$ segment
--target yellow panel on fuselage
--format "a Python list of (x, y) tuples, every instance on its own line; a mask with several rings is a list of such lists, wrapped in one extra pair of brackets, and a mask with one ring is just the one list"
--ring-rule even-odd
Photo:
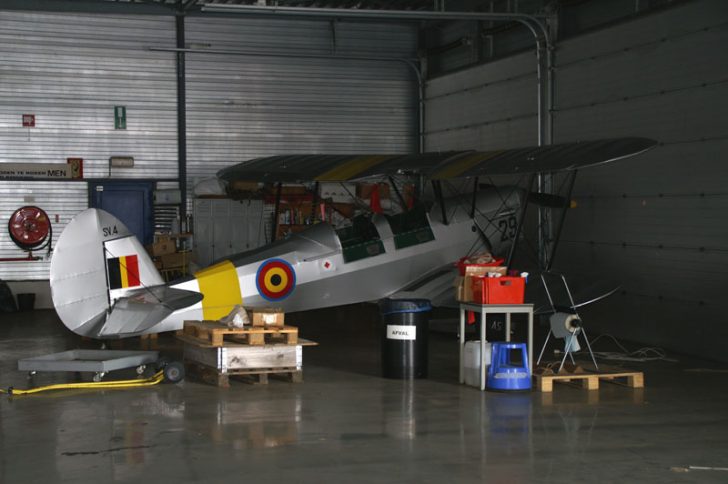
[(204, 297), (202, 301), (203, 314), (204, 320), (217, 320), (229, 314), (233, 307), (243, 302), (237, 273), (234, 265), (229, 261), (224, 261), (204, 269), (194, 274), (198, 282), (199, 288)]

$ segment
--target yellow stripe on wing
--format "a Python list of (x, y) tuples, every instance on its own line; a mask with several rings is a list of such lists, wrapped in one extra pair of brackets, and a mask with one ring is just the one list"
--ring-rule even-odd
[(370, 156), (361, 156), (355, 157), (339, 165), (315, 178), (315, 181), (345, 181), (356, 177), (365, 171), (393, 157), (386, 155), (372, 155)]
[(204, 269), (193, 275), (197, 279), (200, 291), (204, 296), (202, 301), (203, 311), (203, 316), (205, 320), (217, 320), (227, 315), (235, 305), (242, 304), (243, 301), (237, 273), (234, 265), (229, 261), (224, 261)]
[(460, 176), (472, 167), (497, 155), (504, 151), (492, 151), (490, 152), (476, 152), (453, 161), (434, 174), (431, 178), (434, 180), (438, 180), (456, 178)]

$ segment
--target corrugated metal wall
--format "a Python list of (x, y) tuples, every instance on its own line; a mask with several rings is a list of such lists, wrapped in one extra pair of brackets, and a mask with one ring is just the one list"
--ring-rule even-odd
[(394, 24), (361, 23), (251, 18), (211, 18), (189, 17), (186, 24), (187, 45), (226, 51), (254, 51), (258, 53), (340, 55), (341, 59), (320, 59), (234, 55), (187, 54), (188, 173), (192, 180), (212, 175), (222, 167), (259, 156), (293, 153), (409, 152), (416, 149), (416, 101), (417, 85), (412, 71), (403, 62), (347, 60), (346, 55), (399, 58), (416, 56), (417, 27)]
[[(115, 169), (113, 177), (175, 178), (177, 174), (175, 62), (173, 54), (148, 51), (149, 46), (175, 46), (174, 18), (155, 16), (128, 16), (89, 14), (65, 15), (61, 14), (0, 11), (0, 162), (64, 162), (68, 156), (84, 158), (84, 176), (89, 177), (108, 177), (108, 160), (111, 155), (135, 156), (135, 167), (130, 170)], [(114, 105), (126, 106), (127, 126), (126, 130), (114, 130)], [(22, 128), (21, 113), (35, 113), (36, 128)]]
[(453, 149), (486, 149), (537, 144), (537, 88), (535, 52), (513, 57), (507, 58), (476, 68), (459, 72), (428, 81), (426, 87), (425, 124), (425, 151), (435, 151)]
[[(51, 220), (54, 241), (56, 240), (67, 223), (79, 212), (87, 207), (87, 182), (24, 182), (20, 183), (0, 180), (0, 218), (2, 230), (0, 234), (0, 258), (23, 258), (26, 254), (15, 246), (7, 232), (7, 222), (13, 212), (20, 207), (27, 205), (33, 205), (45, 210)], [(47, 279), (50, 263), (46, 250), (34, 252), (34, 255), (43, 256), (44, 260), (28, 262), (0, 262), (0, 279), (11, 280), (28, 280)]]
[[(580, 172), (575, 189), (578, 208), (569, 212), (556, 264), (565, 273), (620, 280), (624, 292), (586, 310), (583, 315), (600, 330), (620, 337), (726, 361), (724, 346), (728, 332), (721, 298), (728, 285), (728, 225), (725, 221), (728, 204), (728, 167), (723, 160), (728, 149), (728, 67), (723, 54), (728, 41), (728, 4), (717, 0), (692, 2), (563, 42), (556, 51), (555, 141), (634, 135), (656, 138), (663, 144), (640, 158)], [(527, 116), (529, 107), (535, 116), (535, 102), (530, 83), (519, 85), (516, 79), (503, 89), (487, 84), (495, 79), (519, 78), (535, 63), (532, 54), (522, 55), (432, 81), (428, 94), (428, 149), (506, 147), (535, 141), (535, 118)], [(469, 113), (473, 104), (483, 108), (480, 128), (476, 118), (461, 122), (461, 113)], [(452, 101), (448, 106), (437, 102), (444, 91)], [(445, 123), (433, 118), (434, 112), (450, 119)], [(490, 120), (506, 120), (493, 124)]]
[[(173, 54), (149, 52), (147, 46), (174, 46), (174, 19), (170, 17), (39, 13), (0, 10), (0, 162), (45, 163), (65, 163), (67, 156), (84, 158), (84, 177), (108, 177), (108, 158), (113, 155), (130, 155), (135, 157), (135, 168), (126, 170), (115, 169), (111, 176), (119, 178), (174, 178), (177, 174), (175, 67)], [(0, 222), (5, 223), (14, 210), (25, 204), (36, 204), (50, 214), (56, 238), (72, 216), (88, 206), (86, 182), (50, 182), (2, 181), (1, 185)], [(49, 263), (45, 262), (23, 263), (0, 263), (0, 279), (47, 279)], [(4, 230), (0, 234), (0, 257), (22, 256)], [(127, 130), (114, 130), (114, 105), (127, 106)], [(25, 113), (36, 114), (36, 128), (22, 128), (21, 117)]]
[[(416, 56), (417, 29), (412, 25), (243, 18), (190, 17), (185, 21), (189, 47), (276, 54), (270, 57), (233, 55), (187, 54), (188, 171), (190, 189), (198, 178), (214, 175), (220, 168), (257, 156), (296, 152), (408, 152), (416, 147), (416, 84), (413, 73), (403, 62), (343, 59), (347, 56), (400, 58)], [(82, 157), (85, 177), (108, 177), (108, 158), (113, 155), (134, 155), (135, 168), (113, 170), (113, 178), (175, 179), (177, 175), (176, 65), (174, 53), (149, 51), (149, 47), (175, 48), (175, 21), (173, 16), (61, 13), (0, 11), (0, 162), (65, 162), (67, 157)], [(87, 207), (86, 183), (63, 183), (41, 185), (53, 188), (36, 202), (52, 214), (61, 213), (61, 223), (53, 228), (60, 234), (65, 216)], [(47, 264), (37, 263), (18, 271), (15, 266), (0, 262), (0, 278), (47, 279)], [(32, 182), (4, 182), (0, 187), (13, 187), (18, 196), (4, 198), (0, 211), (0, 221), (7, 220), (13, 210), (24, 203), (20, 194), (39, 184)], [(113, 106), (126, 106), (127, 130), (114, 130)], [(0, 234), (0, 256), (22, 256), (5, 234)], [(339, 59), (280, 57), (281, 53), (339, 55)], [(36, 128), (21, 128), (21, 114), (36, 114)], [(163, 182), (159, 186), (172, 189), (177, 183)]]

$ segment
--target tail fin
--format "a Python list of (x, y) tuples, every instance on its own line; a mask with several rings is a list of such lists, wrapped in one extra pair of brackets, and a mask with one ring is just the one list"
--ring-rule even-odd
[(67, 327), (78, 334), (89, 336), (97, 336), (115, 301), (141, 289), (165, 284), (142, 245), (123, 223), (107, 212), (97, 209), (88, 209), (77, 215), (66, 227), (55, 246), (50, 269), (50, 282), (54, 306), (60, 318)]

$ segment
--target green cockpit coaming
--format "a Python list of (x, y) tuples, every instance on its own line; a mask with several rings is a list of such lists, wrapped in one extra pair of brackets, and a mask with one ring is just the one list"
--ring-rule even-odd
[(395, 249), (400, 249), (432, 241), (435, 237), (430, 226), (425, 206), (420, 203), (410, 210), (394, 215), (386, 215), (388, 221), (394, 236)]
[(352, 225), (336, 230), (336, 233), (339, 238), (342, 248), (342, 253), (345, 263), (347, 263), (382, 254), (385, 252), (383, 244), (377, 231), (369, 216), (360, 215), (352, 218)]

